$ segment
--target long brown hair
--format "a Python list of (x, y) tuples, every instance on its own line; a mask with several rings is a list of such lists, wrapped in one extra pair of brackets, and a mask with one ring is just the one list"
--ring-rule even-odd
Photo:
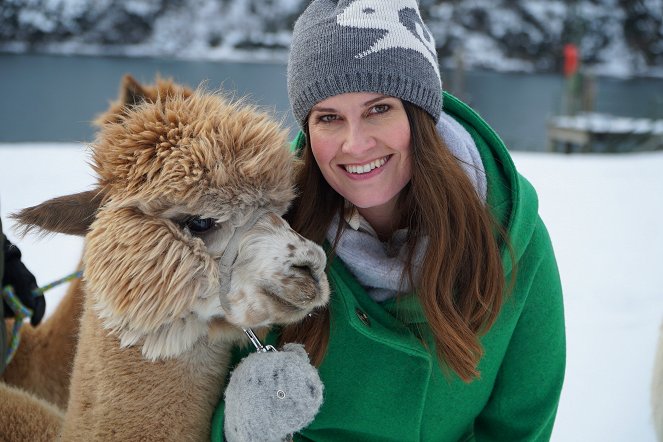
[[(479, 339), (493, 324), (501, 306), (506, 284), (499, 248), (500, 238), (504, 238), (504, 229), (495, 223), (486, 204), (482, 201), (470, 180), (438, 134), (433, 120), (428, 113), (416, 106), (403, 101), (411, 130), (412, 162), (412, 176), (410, 182), (399, 195), (401, 211), (401, 227), (408, 227), (406, 274), (402, 278), (414, 279), (411, 272), (417, 238), (428, 236), (428, 246), (423, 259), (419, 282), (414, 285), (435, 340), (437, 354), (442, 366), (448, 366), (467, 382), (480, 375), (476, 367), (483, 353)], [(328, 185), (315, 162), (307, 136), (297, 176), (298, 197), (286, 217), (296, 231), (321, 245), (335, 213), (342, 221), (345, 208), (345, 200)], [(297, 324), (284, 328), (281, 338), (282, 342), (299, 342), (304, 344), (314, 363), (319, 366), (324, 357), (329, 339), (330, 325), (329, 311), (325, 309)]]

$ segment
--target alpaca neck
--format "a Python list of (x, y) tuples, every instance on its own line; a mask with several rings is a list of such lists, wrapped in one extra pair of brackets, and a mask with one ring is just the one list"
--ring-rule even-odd
[(81, 441), (111, 439), (116, 440), (208, 440), (211, 417), (227, 373), (230, 345), (229, 340), (213, 344), (201, 340), (188, 352), (180, 357), (150, 362), (143, 357), (139, 346), (120, 348), (119, 339), (102, 327), (102, 323), (95, 314), (88, 296), (82, 318), (80, 338), (72, 377), (71, 392), (62, 435), (63, 440)]

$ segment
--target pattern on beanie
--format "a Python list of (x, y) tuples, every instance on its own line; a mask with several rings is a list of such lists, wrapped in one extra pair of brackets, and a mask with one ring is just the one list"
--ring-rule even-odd
[[(337, 17), (337, 23), (342, 26), (369, 29), (374, 29), (387, 31), (384, 35), (372, 44), (370, 48), (356, 55), (355, 58), (362, 58), (368, 55), (392, 48), (399, 48), (413, 50), (423, 55), (432, 66), (440, 78), (439, 69), (436, 54), (435, 42), (420, 16), (416, 0), (390, 0), (386, 1), (374, 0), (357, 0), (350, 3)], [(408, 17), (413, 23), (404, 23), (403, 19), (407, 15), (402, 12), (409, 12)]]
[(426, 111), (437, 123), (442, 109), (442, 82), (439, 69), (434, 38), (422, 20), (416, 0), (312, 0), (294, 25), (287, 72), (288, 94), (293, 114), (300, 125), (305, 124), (307, 116), (315, 104), (329, 97), (345, 93), (358, 92), (371, 92), (395, 97), (413, 104)]

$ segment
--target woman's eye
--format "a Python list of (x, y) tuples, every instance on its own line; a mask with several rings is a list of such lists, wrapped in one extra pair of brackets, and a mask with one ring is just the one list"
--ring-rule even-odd
[(338, 119), (338, 116), (333, 114), (327, 114), (325, 115), (321, 115), (319, 118), (318, 116), (318, 120), (324, 123), (328, 123), (334, 121)]
[(372, 108), (372, 113), (376, 113), (378, 114), (386, 112), (390, 109), (390, 106), (387, 104), (378, 104)]
[(215, 218), (207, 218), (193, 217), (185, 221), (184, 225), (192, 232), (199, 233), (203, 233), (211, 229), (215, 226), (216, 222)]

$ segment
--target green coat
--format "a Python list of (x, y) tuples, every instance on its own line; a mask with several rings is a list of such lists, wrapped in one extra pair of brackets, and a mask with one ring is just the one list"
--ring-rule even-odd
[[(470, 108), (451, 95), (444, 94), (445, 110), (466, 128), (477, 144), (488, 178), (488, 203), (497, 219), (506, 226), (517, 259), (516, 286), (504, 304), (495, 324), (482, 339), (485, 353), (479, 364), (481, 378), (466, 384), (451, 371), (447, 376), (435, 356), (433, 339), (417, 298), (412, 295), (400, 300), (379, 304), (371, 300), (363, 289), (338, 258), (331, 265), (328, 276), (333, 290), (330, 303), (331, 329), (328, 353), (319, 370), (324, 386), (324, 403), (314, 422), (294, 440), (337, 441), (535, 441), (550, 439), (563, 381), (565, 365), (565, 335), (561, 286), (557, 266), (548, 233), (538, 214), (537, 196), (531, 184), (518, 174), (503, 143), (489, 126)], [(212, 441), (222, 441), (223, 402), (220, 402), (212, 422)], [(503, 251), (503, 264), (508, 281), (512, 270), (507, 252)], [(418, 334), (428, 343), (428, 349), (421, 344)]]

